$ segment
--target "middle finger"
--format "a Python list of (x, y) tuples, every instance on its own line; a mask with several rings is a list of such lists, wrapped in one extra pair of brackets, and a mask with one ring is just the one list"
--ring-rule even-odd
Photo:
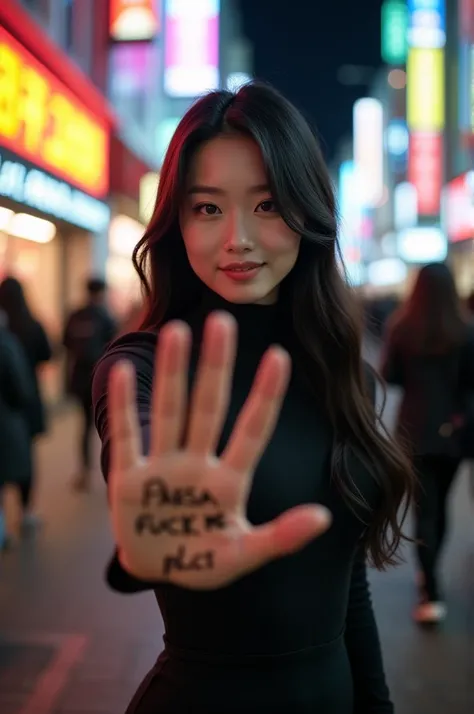
[(188, 426), (187, 447), (195, 453), (208, 454), (215, 450), (218, 442), (228, 406), (236, 348), (236, 324), (234, 319), (229, 313), (215, 313), (207, 319), (205, 327), (200, 360), (192, 395)]

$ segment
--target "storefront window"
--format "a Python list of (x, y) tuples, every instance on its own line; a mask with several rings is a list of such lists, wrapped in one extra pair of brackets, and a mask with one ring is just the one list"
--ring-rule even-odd
[[(28, 302), (35, 317), (40, 321), (53, 345), (59, 344), (63, 328), (63, 320), (61, 300), (61, 251), (60, 240), (56, 233), (56, 227), (48, 221), (21, 213), (16, 213), (2, 207), (0, 217), (6, 218), (6, 210), (11, 214), (6, 231), (0, 232), (0, 280), (7, 276), (13, 276), (21, 282)], [(60, 361), (54, 360), (43, 367), (41, 374), (41, 385), (44, 396), (48, 402), (57, 402), (62, 392), (62, 366)], [(49, 228), (49, 233), (44, 232), (44, 228)]]
[(143, 235), (146, 228), (140, 223), (124, 215), (118, 215), (112, 219), (109, 232), (109, 256), (107, 262), (107, 282), (109, 286), (109, 294), (110, 306), (114, 313), (121, 322), (127, 321), (128, 317), (141, 302), (141, 286), (132, 262), (132, 256), (134, 248)]

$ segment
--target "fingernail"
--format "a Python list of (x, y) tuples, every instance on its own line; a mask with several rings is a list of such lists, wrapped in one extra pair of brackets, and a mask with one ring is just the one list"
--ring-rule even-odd
[(330, 523), (332, 520), (332, 513), (326, 507), (322, 506), (317, 506), (316, 511), (318, 518), (326, 522)]

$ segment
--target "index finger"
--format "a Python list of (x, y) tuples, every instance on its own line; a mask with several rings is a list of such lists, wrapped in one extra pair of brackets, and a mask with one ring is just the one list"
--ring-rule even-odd
[(135, 375), (133, 366), (128, 361), (120, 361), (112, 367), (109, 378), (108, 405), (108, 415), (110, 435), (110, 456), (111, 472), (123, 472), (136, 465), (141, 455), (141, 446), (136, 401)]
[(291, 361), (287, 352), (278, 347), (271, 347), (265, 354), (260, 364), (250, 393), (239, 415), (228, 443), (223, 453), (222, 457), (226, 464), (234, 471), (250, 474), (254, 471), (263, 452), (266, 447), (275, 427), (288, 384), (291, 370)]

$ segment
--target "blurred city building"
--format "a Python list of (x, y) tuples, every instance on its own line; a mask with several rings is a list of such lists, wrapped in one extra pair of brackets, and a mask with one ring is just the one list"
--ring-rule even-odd
[[(92, 272), (107, 277), (112, 308), (119, 318), (124, 318), (140, 299), (139, 283), (131, 262), (132, 251), (143, 234), (153, 208), (161, 163), (175, 128), (192, 101), (208, 89), (236, 88), (252, 77), (252, 50), (242, 34), (238, 3), (231, 0), (43, 0), (0, 0), (0, 255), (1, 275), (14, 274), (22, 280), (29, 296), (53, 340), (61, 337), (65, 314), (83, 298), (84, 279)], [(59, 359), (45, 372), (45, 391), (52, 401), (62, 398), (64, 370)]]
[(404, 293), (419, 266), (432, 261), (447, 260), (452, 264), (461, 294), (468, 295), (474, 288), (474, 0), (384, 0), (381, 15), (381, 66), (365, 79), (368, 92), (354, 104), (352, 136), (343, 142), (332, 170), (338, 191), (341, 220), (341, 243), (349, 278), (370, 297)]
[[(87, 76), (83, 68), (92, 69), (94, 56), (100, 49), (99, 36), (74, 21), (71, 14), (72, 6), (65, 3), (0, 0), (0, 250), (2, 275), (13, 274), (22, 281), (32, 305), (54, 341), (61, 337), (66, 307), (81, 297), (84, 279), (91, 271), (101, 271), (101, 246), (106, 246), (110, 218), (109, 195), (109, 172), (110, 139), (115, 127), (115, 117), (105, 97)], [(63, 384), (62, 368), (58, 360), (45, 371), (44, 384), (48, 398), (55, 400), (61, 396)], [(90, 21), (94, 18), (94, 5), (90, 4)], [(78, 3), (84, 9), (90, 3)]]

